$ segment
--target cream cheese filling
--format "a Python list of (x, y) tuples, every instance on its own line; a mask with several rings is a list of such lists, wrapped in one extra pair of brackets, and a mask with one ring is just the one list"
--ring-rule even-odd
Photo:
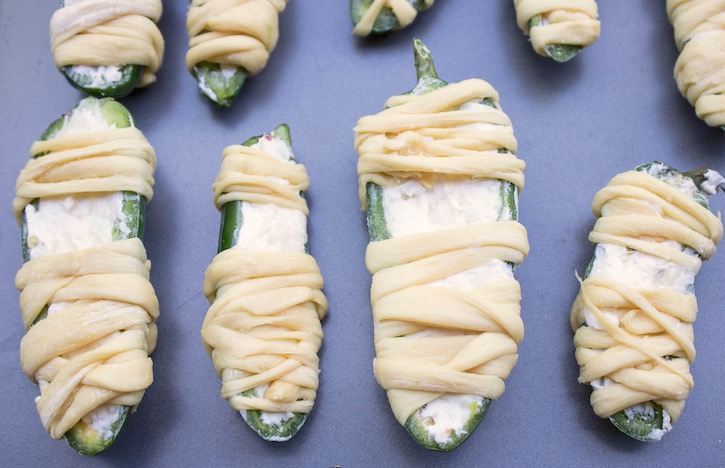
[(463, 432), (465, 427), (471, 416), (479, 410), (482, 404), (482, 397), (474, 395), (456, 395), (446, 394), (430, 402), (420, 410), (420, 416), (423, 422), (423, 426), (438, 444), (444, 444), (452, 437), (454, 429), (459, 436)]

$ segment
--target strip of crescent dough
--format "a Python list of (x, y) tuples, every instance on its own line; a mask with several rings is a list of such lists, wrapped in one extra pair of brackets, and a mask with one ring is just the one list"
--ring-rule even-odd
[(58, 9), (53, 14), (50, 25), (51, 49), (56, 67), (73, 65), (98, 66), (125, 65), (144, 65), (143, 75), (137, 87), (147, 86), (157, 80), (155, 75), (161, 66), (164, 50), (163, 38), (156, 24), (162, 15), (162, 0), (83, 0)]
[[(597, 4), (595, 0), (514, 0), (517, 22), (521, 30), (531, 38), (532, 45), (536, 52), (544, 56), (549, 56), (544, 49), (548, 46), (560, 44), (565, 45), (588, 46), (598, 39), (600, 31), (600, 23), (597, 18), (598, 14)], [(540, 16), (545, 20), (541, 25), (530, 27), (529, 20), (536, 16)]]
[(711, 126), (725, 126), (725, 57), (725, 0), (668, 0), (666, 5), (670, 21), (674, 28), (675, 40), (680, 53), (675, 65), (674, 73), (678, 88), (682, 94), (695, 108), (697, 116)]
[[(397, 18), (399, 24), (399, 28), (404, 28), (413, 22), (417, 16), (418, 11), (413, 7), (410, 0), (373, 0), (371, 5), (354, 28), (353, 31), (357, 36), (366, 36), (371, 33), (375, 22), (381, 11), (385, 8), (389, 8)], [(433, 5), (435, 0), (424, 0), (422, 9), (426, 9)]]
[(186, 65), (190, 72), (199, 62), (208, 62), (229, 65), (241, 66), (251, 75), (255, 75), (265, 68), (270, 53), (276, 45), (279, 33), (278, 16), (286, 7), (287, 0), (192, 0), (187, 16), (187, 28), (189, 39), (189, 49), (186, 55)]
[[(375, 375), (381, 386), (387, 390), (390, 403), (397, 420), (402, 424), (419, 408), (446, 393), (476, 395), (495, 400), (504, 391), (504, 381), (517, 361), (517, 345), (523, 337), (523, 323), (520, 317), (520, 289), (516, 279), (504, 279), (486, 283), (470, 291), (432, 286), (431, 282), (497, 260), (520, 264), (529, 251), (526, 229), (517, 221), (499, 221), (452, 228), (440, 231), (407, 235), (369, 243), (365, 262), (373, 275), (371, 297), (375, 327)], [(452, 179), (498, 179), (508, 181), (522, 189), (524, 163), (513, 155), (497, 153), (501, 146), (515, 151), (516, 143), (509, 119), (498, 106), (498, 93), (485, 81), (473, 79), (446, 86), (422, 95), (396, 96), (387, 101), (385, 110), (375, 115), (361, 118), (355, 128), (355, 143), (360, 157), (358, 163), (360, 199), (366, 205), (365, 188), (369, 182), (392, 188), (407, 179), (415, 179), (427, 186), (442, 176)], [(449, 330), (452, 336), (418, 337), (414, 333), (429, 328)], [(481, 102), (487, 98), (496, 103), (496, 108), (482, 105), (470, 110), (458, 108), (464, 103)]]
[[(591, 401), (595, 413), (604, 418), (635, 405), (653, 401), (661, 405), (675, 422), (679, 417), (693, 382), (689, 366), (695, 356), (693, 327), (698, 307), (694, 295), (662, 287), (657, 289), (636, 289), (621, 279), (603, 275), (591, 275), (581, 282), (581, 290), (571, 310), (571, 325), (575, 332), (576, 359), (581, 367), (579, 381), (586, 384), (603, 378), (611, 379), (613, 383), (593, 390)], [(701, 264), (700, 257), (683, 253), (677, 245), (686, 245), (696, 250), (701, 258), (708, 259), (715, 251), (715, 244), (721, 239), (723, 228), (719, 218), (682, 191), (646, 173), (631, 171), (617, 176), (594, 197), (593, 211), (599, 218), (589, 238), (593, 243), (617, 245), (663, 259), (697, 273)], [(602, 329), (585, 326), (587, 310), (602, 325)]]
[[(20, 358), (23, 370), (30, 380), (40, 383), (40, 395), (36, 404), (43, 424), (53, 438), (59, 439), (84, 416), (104, 404), (137, 406), (153, 378), (150, 354), (156, 346), (156, 318), (159, 312), (159, 305), (149, 278), (150, 264), (141, 240), (134, 238), (82, 250), (41, 255), (25, 263), (16, 276), (16, 285), (20, 292), (20, 307), (27, 332), (21, 342)], [(25, 206), (34, 199), (85, 193), (104, 193), (120, 191), (132, 191), (151, 199), (155, 158), (153, 148), (135, 127), (71, 134), (36, 142), (31, 149), (31, 154), (47, 154), (30, 160), (18, 178), (13, 208), (19, 221)], [(33, 324), (45, 306), (61, 302), (68, 305)]]
[[(319, 361), (317, 353), (321, 345), (322, 335), (321, 321), (327, 310), (327, 301), (321, 290), (324, 282), (314, 258), (306, 253), (297, 251), (257, 252), (238, 245), (218, 253), (207, 269), (204, 282), (204, 292), (211, 304), (202, 327), (202, 339), (222, 381), (222, 395), (234, 409), (279, 412), (309, 413), (314, 404), (318, 385)], [(310, 184), (304, 166), (282, 161), (257, 149), (240, 145), (225, 148), (221, 170), (213, 186), (215, 205), (220, 208), (228, 202), (238, 200), (247, 203), (261, 203), (308, 212), (306, 201), (300, 195)], [(265, 384), (269, 385), (261, 397), (249, 397), (241, 394)]]

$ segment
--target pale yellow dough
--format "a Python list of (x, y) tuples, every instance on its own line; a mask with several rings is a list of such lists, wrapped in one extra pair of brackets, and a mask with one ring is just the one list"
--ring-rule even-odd
[(675, 40), (680, 53), (675, 65), (674, 73), (679, 90), (695, 108), (697, 116), (711, 126), (725, 126), (725, 51), (725, 0), (668, 0), (666, 5), (670, 21), (674, 28)]
[[(523, 32), (530, 36), (533, 48), (541, 55), (548, 56), (545, 50), (547, 46), (560, 44), (586, 47), (596, 41), (600, 33), (600, 23), (598, 19), (598, 8), (595, 0), (514, 0), (518, 25)], [(529, 19), (540, 15), (545, 24), (529, 27)]]
[(278, 16), (286, 8), (287, 0), (192, 0), (187, 16), (187, 28), (189, 39), (189, 47), (186, 57), (186, 66), (192, 74), (194, 66), (203, 61), (225, 65), (241, 66), (251, 75), (256, 75), (265, 67), (271, 52), (276, 45), (279, 33)]
[[(106, 404), (136, 407), (153, 379), (150, 355), (156, 344), (156, 318), (159, 312), (158, 302), (149, 279), (150, 264), (141, 240), (133, 238), (83, 250), (41, 255), (25, 263), (16, 276), (16, 285), (20, 292), (20, 307), (27, 332), (21, 342), (20, 359), (24, 373), (41, 387), (37, 408), (44, 426), (54, 438), (59, 439), (85, 415)], [(135, 127), (71, 134), (32, 144), (31, 154), (49, 153), (29, 161), (18, 178), (13, 209), (19, 221), (25, 207), (32, 199), (86, 193), (103, 193), (129, 190), (142, 194), (147, 200), (151, 198), (155, 158), (153, 150), (141, 133)], [(55, 303), (67, 303), (65, 307), (32, 325), (45, 306)]]
[[(413, 22), (417, 16), (417, 11), (411, 4), (411, 0), (374, 0), (369, 8), (355, 26), (353, 32), (359, 36), (366, 36), (371, 33), (375, 22), (381, 11), (385, 8), (389, 8), (397, 18), (399, 24), (399, 28), (404, 28)], [(424, 0), (422, 10), (426, 9), (432, 6), (435, 0)]]
[(128, 65), (144, 65), (143, 75), (137, 87), (144, 87), (154, 82), (163, 59), (164, 47), (163, 38), (156, 24), (162, 13), (162, 0), (84, 0), (55, 10), (50, 23), (51, 51), (57, 68), (72, 65), (97, 66)]
[[(517, 345), (523, 337), (523, 323), (520, 317), (520, 287), (515, 279), (493, 281), (470, 291), (429, 285), (434, 281), (497, 259), (519, 265), (529, 251), (526, 229), (514, 220), (470, 225), (427, 233), (407, 235), (369, 243), (365, 262), (373, 275), (371, 297), (375, 327), (375, 374), (381, 386), (387, 390), (390, 403), (397, 420), (402, 424), (419, 408), (446, 393), (477, 395), (494, 400), (504, 392), (504, 381), (517, 361)], [(370, 181), (385, 187), (392, 187), (412, 178), (428, 185), (438, 180), (495, 179), (509, 181), (522, 189), (524, 163), (513, 154), (498, 154), (500, 147), (515, 152), (516, 143), (510, 121), (500, 107), (496, 91), (485, 81), (473, 79), (443, 87), (423, 95), (394, 96), (386, 104), (387, 109), (374, 116), (362, 117), (355, 128), (355, 143), (360, 156), (358, 164), (360, 199), (366, 205), (365, 188)], [(461, 104), (481, 101), (488, 97), (497, 107), (481, 106), (468, 110), (458, 109)], [(450, 331), (444, 335), (424, 337), (412, 335), (426, 329)]]
[[(663, 287), (655, 289), (635, 289), (617, 278), (601, 275), (581, 280), (581, 290), (571, 310), (571, 325), (575, 332), (576, 359), (581, 367), (579, 381), (585, 384), (603, 378), (611, 379), (613, 383), (593, 390), (591, 401), (595, 414), (605, 418), (631, 406), (652, 401), (658, 403), (669, 413), (672, 422), (678, 420), (693, 382), (689, 367), (695, 356), (693, 329), (697, 308), (695, 296)], [(591, 242), (599, 244), (614, 244), (668, 260), (695, 273), (700, 269), (701, 261), (698, 257), (686, 254), (667, 240), (691, 247), (705, 260), (715, 253), (715, 244), (723, 237), (720, 219), (680, 190), (646, 173), (631, 171), (617, 176), (594, 197), (593, 212), (599, 218), (589, 237)], [(602, 331), (585, 325), (585, 310), (589, 311), (602, 326)], [(617, 323), (609, 317), (618, 316)], [(662, 356), (675, 356), (668, 360)]]
[[(272, 252), (257, 252), (238, 245), (218, 253), (207, 270), (204, 281), (204, 292), (211, 304), (202, 327), (202, 338), (223, 383), (221, 393), (234, 409), (279, 412), (309, 413), (313, 406), (318, 386), (319, 362), (317, 353), (323, 336), (321, 322), (329, 306), (322, 291), (323, 279), (314, 258), (303, 252), (292, 251)], [(300, 194), (310, 184), (304, 166), (279, 160), (258, 149), (238, 145), (225, 148), (221, 170), (213, 186), (215, 204), (220, 208), (227, 202), (241, 200), (245, 203), (266, 203), (307, 212), (307, 204)], [(261, 397), (240, 395), (244, 392), (269, 384)]]

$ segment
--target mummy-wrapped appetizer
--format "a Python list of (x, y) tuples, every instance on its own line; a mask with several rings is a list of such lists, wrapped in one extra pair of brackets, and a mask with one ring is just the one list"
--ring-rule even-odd
[(270, 54), (275, 47), (279, 36), (278, 16), (286, 8), (287, 0), (192, 0), (187, 15), (187, 28), (189, 39), (189, 49), (186, 55), (186, 65), (191, 74), (197, 79), (200, 91), (212, 102), (222, 107), (229, 107), (240, 91), (247, 77), (256, 75), (264, 69)]
[(695, 108), (697, 116), (713, 127), (725, 127), (725, 73), (725, 2), (718, 0), (668, 0), (666, 6), (670, 21), (674, 28), (675, 40), (680, 53), (675, 65), (674, 73), (677, 85), (681, 93)]
[(361, 118), (355, 127), (360, 197), (367, 212), (370, 241), (365, 260), (373, 276), (371, 290), (376, 356), (374, 367), (376, 378), (386, 392), (395, 417), (423, 447), (446, 452), (457, 447), (476, 428), (492, 401), (502, 395), (505, 381), (518, 359), (517, 347), (525, 332), (520, 315), (520, 289), (513, 273), (529, 251), (526, 229), (518, 222), (518, 193), (524, 184), (524, 163), (514, 155), (517, 145), (509, 119), (501, 109), (496, 91), (486, 82), (476, 78), (449, 85), (437, 77), (429, 50), (418, 40), (413, 41), (419, 83), (410, 93), (388, 99), (384, 112)]
[(573, 58), (585, 47), (595, 42), (599, 36), (600, 30), (596, 0), (514, 0), (518, 25), (526, 35), (530, 37), (533, 48), (540, 55), (552, 58), (558, 62), (565, 62)]
[(71, 446), (83, 455), (94, 455), (107, 448), (115, 439), (130, 412), (136, 408), (153, 379), (150, 355), (156, 344), (156, 318), (159, 312), (158, 302), (149, 278), (150, 264), (141, 240), (146, 202), (151, 199), (155, 161), (154, 151), (124, 106), (109, 98), (99, 100), (90, 96), (68, 113), (53, 123), (31, 147), (31, 158), (18, 178), (13, 209), (22, 229), (24, 266), (17, 272), (16, 285), (20, 291), (20, 307), (27, 332), (21, 342), (20, 358), (23, 371), (41, 389), (36, 404), (43, 425), (56, 440), (64, 436)]
[(156, 73), (161, 66), (164, 50), (163, 38), (156, 24), (162, 13), (162, 0), (61, 0), (60, 8), (52, 15), (50, 26), (51, 48), (55, 64), (73, 86), (97, 97), (121, 98), (129, 94), (134, 88), (147, 86), (156, 80)]
[(644, 165), (616, 176), (595, 197), (592, 208), (598, 219), (588, 239), (596, 245), (594, 255), (581, 281), (581, 290), (571, 310), (571, 325), (575, 333), (576, 359), (580, 366), (579, 382), (592, 385), (591, 403), (596, 414), (611, 421), (621, 431), (638, 440), (656, 441), (669, 431), (680, 416), (693, 382), (689, 367), (695, 356), (693, 324), (698, 311), (693, 282), (703, 260), (713, 255), (723, 229), (720, 219), (708, 210), (708, 195), (714, 194), (724, 179), (717, 172), (699, 170), (681, 173), (661, 163)]
[(395, 30), (401, 29), (409, 25), (416, 19), (418, 12), (426, 9), (432, 6), (435, 0), (350, 0), (350, 8), (351, 18), (354, 25), (353, 32), (359, 36), (363, 36), (385, 34)]
[(310, 184), (305, 168), (293, 159), (289, 131), (286, 125), (281, 125), (272, 132), (226, 148), (220, 172), (213, 186), (216, 205), (222, 212), (218, 254), (205, 272), (204, 292), (211, 304), (202, 327), (202, 338), (222, 382), (222, 396), (263, 439), (282, 442), (294, 436), (306, 420), (314, 404), (318, 385), (318, 352), (322, 339), (321, 321), (327, 310), (327, 301), (321, 290), (324, 281), (314, 258), (306, 253), (308, 206), (302, 194)]

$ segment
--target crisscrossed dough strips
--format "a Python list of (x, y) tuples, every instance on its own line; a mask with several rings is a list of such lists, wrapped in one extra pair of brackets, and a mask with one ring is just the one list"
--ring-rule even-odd
[(278, 16), (285, 9), (287, 0), (192, 0), (187, 16), (187, 28), (189, 39), (189, 49), (186, 55), (186, 66), (193, 75), (193, 69), (198, 63), (206, 61), (223, 65), (234, 65), (243, 67), (251, 75), (255, 75), (265, 68), (270, 53), (276, 45), (279, 33)]
[[(16, 274), (16, 286), (21, 291), (20, 304), (27, 332), (21, 342), (20, 357), (23, 371), (32, 381), (40, 383), (41, 394), (36, 403), (43, 424), (53, 438), (59, 439), (84, 416), (104, 404), (135, 406), (139, 404), (146, 388), (153, 382), (151, 354), (156, 344), (156, 318), (159, 312), (157, 299), (149, 280), (149, 264), (142, 242), (135, 238), (83, 250), (56, 254), (45, 254), (27, 262)], [(56, 311), (32, 325), (46, 304), (59, 302), (68, 303), (66, 307)]]
[[(624, 281), (600, 275), (581, 280), (581, 290), (571, 310), (571, 324), (575, 332), (576, 359), (581, 367), (579, 381), (585, 384), (605, 377), (613, 380), (612, 384), (594, 389), (591, 400), (594, 411), (599, 417), (608, 417), (628, 407), (651, 401), (658, 403), (669, 413), (673, 422), (680, 416), (686, 398), (694, 383), (688, 368), (695, 356), (692, 325), (698, 312), (694, 294), (685, 294), (668, 288), (636, 289)], [(719, 218), (680, 190), (646, 173), (631, 171), (615, 176), (606, 187), (596, 194), (592, 209), (599, 219), (589, 237), (592, 243), (617, 245), (662, 258), (697, 273), (701, 264), (700, 258), (682, 252), (672, 241), (692, 247), (706, 260), (715, 253), (715, 245), (722, 237), (722, 225)], [(592, 314), (602, 326), (602, 330), (585, 326), (585, 310)], [(619, 324), (607, 318), (605, 311), (620, 313)], [(674, 356), (668, 360), (662, 356)]]
[[(202, 339), (223, 382), (222, 395), (235, 410), (307, 413), (312, 409), (318, 386), (319, 360), (317, 355), (322, 339), (321, 321), (329, 306), (322, 291), (323, 279), (314, 258), (303, 252), (256, 252), (239, 245), (219, 253), (207, 269), (204, 282), (204, 292), (211, 304), (202, 327)], [(246, 203), (267, 203), (308, 212), (306, 203), (299, 193), (308, 187), (309, 181), (304, 166), (281, 161), (257, 149), (239, 145), (225, 148), (221, 170), (213, 186), (215, 205), (220, 208), (229, 201), (241, 200)], [(269, 383), (262, 397), (245, 396), (241, 393)]]
[[(370, 6), (358, 23), (354, 27), (353, 32), (359, 36), (366, 36), (371, 33), (375, 22), (381, 11), (385, 8), (390, 8), (398, 21), (400, 28), (404, 28), (413, 22), (417, 16), (418, 11), (412, 4), (412, 0), (373, 0)], [(435, 0), (423, 0), (423, 10), (432, 6)]]
[[(259, 149), (241, 145), (232, 145), (224, 148), (221, 168), (216, 180), (212, 187), (216, 207), (220, 209), (227, 203), (233, 201), (241, 201), (272, 204), (285, 208), (297, 209), (307, 215), (309, 211), (305, 199), (300, 196), (300, 192), (309, 189), (309, 180), (304, 165), (285, 162), (271, 156)], [(283, 179), (287, 183), (282, 183), (277, 179)]]
[[(472, 394), (494, 399), (503, 393), (505, 380), (517, 361), (517, 345), (523, 337), (523, 323), (520, 317), (520, 288), (515, 279), (491, 281), (469, 291), (433, 286), (428, 283), (485, 264), (494, 259), (520, 264), (529, 251), (526, 229), (516, 221), (498, 221), (397, 237), (369, 243), (365, 262), (373, 275), (371, 297), (375, 327), (375, 376), (386, 391), (396, 418), (402, 425), (414, 411), (445, 393)], [(446, 86), (422, 95), (395, 96), (386, 103), (387, 109), (375, 115), (361, 118), (356, 127), (356, 147), (360, 155), (358, 166), (360, 198), (365, 206), (365, 188), (369, 181), (389, 188), (410, 177), (428, 185), (440, 177), (455, 179), (488, 178), (509, 181), (522, 189), (524, 163), (513, 155), (498, 153), (500, 148), (516, 151), (516, 142), (508, 117), (500, 108), (496, 91), (485, 81), (473, 79)], [(460, 335), (422, 337), (409, 335), (429, 328), (451, 330)], [(480, 102), (489, 98), (497, 107), (458, 108), (465, 103)]]
[(136, 87), (144, 87), (154, 82), (163, 59), (164, 47), (163, 37), (155, 23), (160, 19), (162, 12), (162, 0), (84, 0), (56, 10), (51, 19), (50, 26), (51, 48), (55, 64), (58, 68), (70, 65), (100, 66), (123, 65), (144, 65), (143, 76)]
[(697, 116), (711, 126), (725, 126), (725, 48), (725, 0), (667, 0), (667, 9), (670, 20), (674, 28), (675, 40), (680, 53), (675, 65), (674, 73), (678, 88), (682, 94), (695, 108)]
[[(533, 48), (541, 55), (548, 56), (545, 50), (547, 46), (559, 44), (566, 45), (588, 46), (598, 39), (600, 31), (600, 23), (597, 18), (598, 14), (597, 4), (595, 0), (514, 0), (518, 25), (523, 32), (530, 36)], [(541, 24), (533, 27), (529, 27), (529, 19), (539, 15), (546, 21)]]
[(63, 135), (44, 141), (37, 141), (31, 146), (30, 155), (48, 154), (29, 160), (16, 181), (16, 195), (13, 201), (13, 211), (19, 223), (26, 205), (36, 198), (61, 196), (75, 194), (126, 191), (135, 192), (150, 200), (153, 194), (153, 175), (156, 164), (155, 152), (140, 130), (134, 127), (128, 127)]

